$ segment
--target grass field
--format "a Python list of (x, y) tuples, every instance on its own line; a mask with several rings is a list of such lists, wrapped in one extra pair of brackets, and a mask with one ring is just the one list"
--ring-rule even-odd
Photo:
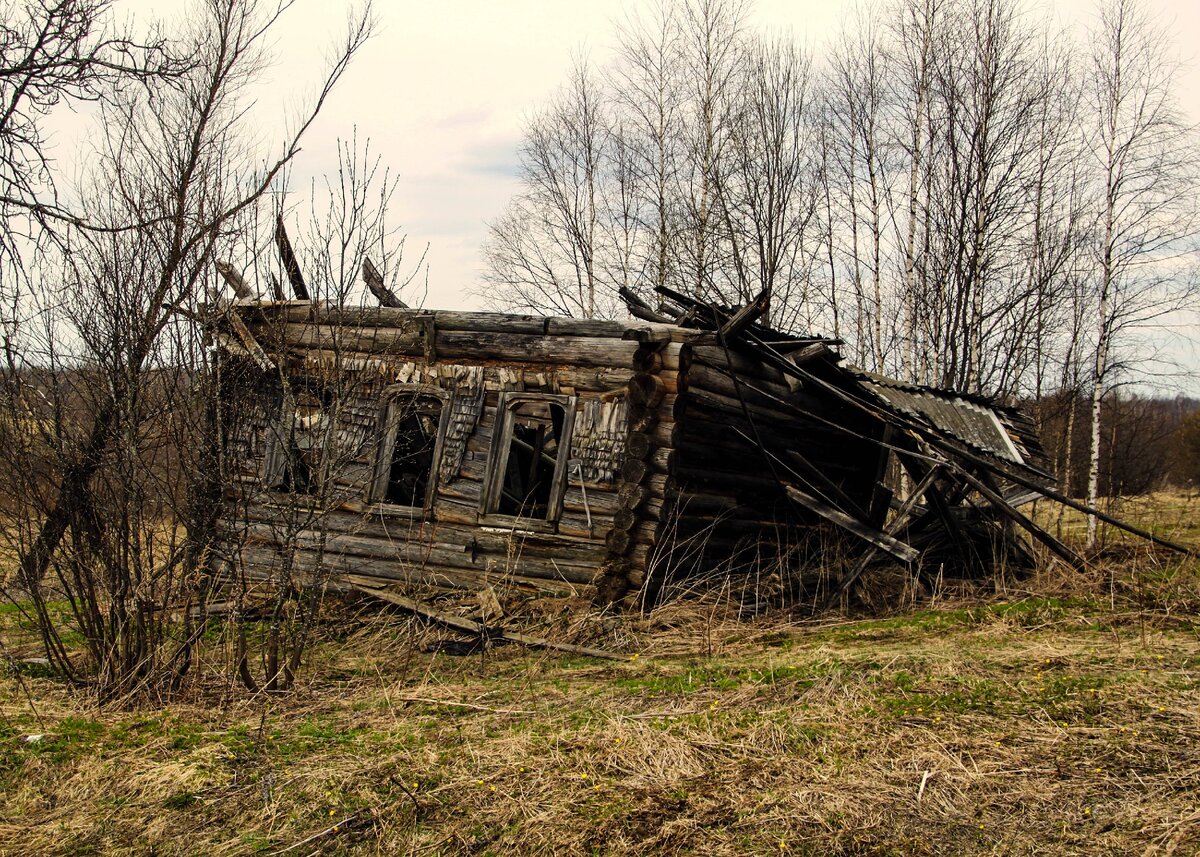
[[(648, 617), (542, 616), (560, 635), (626, 652), (619, 662), (560, 657), (511, 645), (460, 657), (439, 649), (442, 633), (400, 615), (349, 604), (330, 616), (299, 691), (279, 698), (248, 697), (211, 672), (189, 700), (147, 710), (97, 710), (28, 663), (0, 678), (0, 854), (30, 854), (1112, 854), (1200, 854), (1200, 567), (1159, 562), (1142, 552), (1074, 576), (1052, 571), (1003, 590), (950, 592), (888, 616), (811, 620), (783, 610), (743, 622), (722, 598), (674, 601)], [(22, 654), (21, 620), (9, 607), (0, 618), (9, 653)]]

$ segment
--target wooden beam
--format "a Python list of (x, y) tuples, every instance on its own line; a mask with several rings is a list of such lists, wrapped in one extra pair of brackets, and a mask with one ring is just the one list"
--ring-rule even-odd
[(231, 327), (257, 365), (266, 372), (272, 372), (276, 370), (276, 366), (269, 358), (264, 350), (235, 310), (228, 313), (228, 319)]
[(247, 300), (257, 298), (257, 295), (240, 273), (232, 264), (226, 261), (216, 261), (215, 266), (219, 274), (232, 289), (239, 300)]
[(626, 661), (628, 656), (599, 649), (552, 641), (496, 627), (488, 626), (473, 620), (436, 610), (417, 601), (374, 585), (368, 580), (348, 575), (347, 581), (353, 590), (374, 597), (445, 626), (484, 639), (501, 639), (519, 643), (534, 648), (548, 649), (602, 659)]
[(296, 298), (300, 300), (309, 300), (310, 296), (296, 257), (286, 231), (282, 215), (277, 216), (274, 236), (286, 274)]
[(405, 303), (390, 289), (385, 284), (381, 274), (369, 258), (364, 258), (362, 266), (362, 278), (368, 289), (384, 307), (407, 309), (410, 307)]
[(919, 551), (882, 531), (873, 528), (828, 504), (798, 489), (794, 486), (784, 484), (787, 496), (795, 503), (893, 556), (903, 562), (911, 562), (919, 556)]
[[(889, 536), (893, 536), (903, 528), (917, 502), (933, 484), (942, 469), (936, 466), (931, 468), (909, 496), (904, 500), (893, 519), (883, 532)], [(873, 544), (863, 555), (834, 591), (831, 592), (824, 605), (824, 609), (828, 610), (833, 604), (864, 572), (877, 552), (877, 548)]]
[(626, 286), (621, 286), (619, 290), (619, 295), (623, 300), (632, 315), (642, 320), (660, 323), (673, 323), (673, 319), (655, 311), (652, 307)]
[(747, 327), (767, 312), (770, 305), (771, 289), (768, 287), (763, 289), (755, 299), (741, 308), (719, 327), (718, 335), (719, 339), (726, 342), (738, 337)]
[(955, 463), (951, 462), (962, 478), (995, 507), (1025, 529), (1036, 539), (1041, 542), (1054, 553), (1074, 568), (1080, 570), (1086, 565), (1081, 557), (1010, 504), (997, 492), (967, 469)]

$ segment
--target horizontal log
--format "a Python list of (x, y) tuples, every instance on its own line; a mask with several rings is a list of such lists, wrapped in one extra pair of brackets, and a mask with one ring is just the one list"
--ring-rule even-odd
[(439, 360), (467, 359), (476, 361), (563, 364), (577, 366), (631, 368), (634, 348), (632, 344), (623, 340), (592, 337), (573, 337), (523, 336), (512, 334), (445, 331), (438, 331), (435, 340), (436, 352)]
[[(333, 535), (325, 537), (323, 552), (324, 557), (362, 558), (418, 567), (428, 564), (471, 571), (518, 574), (525, 577), (561, 580), (579, 584), (591, 583), (602, 558), (599, 554), (590, 559), (578, 559), (570, 561), (563, 557), (534, 556), (525, 546), (519, 545), (511, 553), (486, 551), (482, 546), (474, 552), (460, 546), (399, 542), (389, 542), (359, 536)], [(298, 555), (307, 554), (313, 563), (321, 549), (319, 534), (301, 533), (293, 540)], [(263, 539), (259, 544), (266, 546), (278, 543)]]
[(752, 355), (743, 353), (735, 348), (730, 348), (728, 354), (718, 345), (692, 345), (690, 349), (691, 363), (688, 370), (689, 377), (699, 366), (714, 368), (729, 371), (730, 367), (740, 375), (749, 378), (760, 378), (786, 387), (787, 383), (784, 374), (779, 370), (761, 361)]
[[(739, 374), (735, 376), (722, 369), (707, 366), (700, 363), (694, 363), (687, 372), (687, 386), (689, 390), (699, 387), (734, 397), (739, 388), (745, 396), (757, 392), (789, 401), (792, 394), (785, 384), (758, 378), (746, 377)], [(821, 403), (812, 397), (808, 397), (809, 402)]]
[[(582, 319), (553, 317), (546, 319), (545, 333), (554, 336), (620, 337), (629, 329), (631, 325), (625, 322), (601, 319)], [(639, 323), (633, 326), (643, 326)]]
[(743, 415), (747, 410), (755, 421), (763, 420), (777, 424), (788, 425), (795, 425), (795, 416), (792, 411), (746, 389), (743, 399), (733, 395), (728, 395), (699, 387), (689, 387), (686, 396), (690, 404), (694, 403), (701, 408), (710, 409), (723, 414)]
[(649, 410), (658, 410), (668, 393), (662, 377), (645, 373), (636, 373), (631, 378), (628, 385), (629, 393), (629, 400), (632, 405)]
[[(479, 331), (460, 331), (440, 329), (435, 332), (433, 350), (439, 362), (544, 364), (623, 369), (631, 369), (634, 345), (622, 339), (597, 337), (525, 335), (518, 333)], [(422, 328), (396, 328), (287, 323), (263, 333), (268, 349), (322, 349), (338, 354), (355, 353), (424, 358), (427, 352), (426, 331)]]
[[(574, 584), (568, 581), (517, 574), (466, 570), (428, 562), (421, 566), (402, 566), (394, 562), (362, 557), (333, 556), (323, 558), (319, 564), (314, 555), (302, 552), (295, 556), (294, 565), (296, 571), (312, 574), (319, 572), (324, 576), (356, 575), (397, 582), (416, 587), (427, 586), (475, 591), (487, 587), (504, 587), (562, 596), (578, 596), (589, 584)], [(272, 566), (270, 561), (257, 560), (251, 552), (246, 561), (248, 572), (252, 573), (256, 567), (267, 577)]]
[(617, 493), (618, 507), (626, 509), (636, 509), (646, 501), (650, 494), (649, 488), (635, 483), (621, 483)]
[(787, 488), (787, 495), (797, 504), (822, 517), (839, 527), (855, 535), (903, 562), (911, 562), (919, 556), (919, 551), (879, 530), (875, 529), (820, 500), (790, 485)]
[[(520, 547), (534, 555), (557, 556), (569, 562), (591, 562), (601, 555), (601, 536), (588, 540), (562, 533), (541, 533), (524, 531), (498, 532), (465, 522), (447, 521), (442, 519), (406, 521), (374, 514), (369, 511), (363, 516), (347, 512), (331, 512), (305, 529), (312, 530), (321, 527), (331, 536), (347, 535), (369, 537), (385, 543), (441, 544), (463, 549), (473, 545), (482, 553), (504, 554)], [(247, 523), (258, 527), (254, 531), (261, 535), (276, 534), (283, 532), (269, 516), (269, 510), (249, 509), (246, 515)]]
[(704, 467), (697, 464), (681, 464), (676, 469), (675, 476), (682, 489), (698, 493), (704, 493), (704, 486), (712, 485), (719, 489), (719, 493), (740, 492), (755, 496), (775, 498), (782, 494), (782, 489), (777, 481), (768, 473), (732, 473)]

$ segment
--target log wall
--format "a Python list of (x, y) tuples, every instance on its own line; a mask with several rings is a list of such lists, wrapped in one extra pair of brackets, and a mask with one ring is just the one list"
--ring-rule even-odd
[[(308, 575), (318, 571), (359, 574), (417, 584), (470, 589), (496, 584), (559, 595), (592, 595), (598, 572), (610, 554), (609, 537), (618, 523), (627, 533), (640, 505), (624, 494), (633, 358), (639, 343), (621, 338), (627, 324), (485, 314), (360, 310), (325, 319), (312, 304), (288, 303), (249, 307), (242, 317), (269, 358), (292, 378), (318, 379), (336, 390), (331, 436), (337, 453), (322, 496), (310, 497), (266, 489), (267, 462), (282, 398), (278, 373), (261, 373), (241, 402), (227, 445), (233, 477), (227, 492), (229, 549), (245, 572), (254, 576)], [(481, 516), (479, 510), (502, 392), (535, 392), (575, 396), (574, 426), (563, 508), (555, 524)], [(438, 477), (431, 508), (426, 513), (367, 501), (379, 454), (386, 390), (396, 385), (420, 385), (444, 390), (450, 411), (436, 467)], [(648, 455), (647, 438), (640, 432), (634, 444), (638, 456)]]

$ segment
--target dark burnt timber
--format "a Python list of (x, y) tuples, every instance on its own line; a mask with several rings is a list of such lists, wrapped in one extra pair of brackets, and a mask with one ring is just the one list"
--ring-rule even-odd
[[(1030, 556), (1020, 531), (1071, 566), (1083, 561), (1016, 507), (1031, 496), (1082, 506), (1056, 494), (1043, 450), (1028, 419), (1019, 411), (980, 397), (902, 383), (842, 366), (837, 340), (783, 333), (765, 325), (769, 292), (742, 307), (723, 308), (663, 288), (657, 308), (627, 292), (631, 321), (589, 320), (478, 312), (429, 311), (404, 307), (368, 262), (363, 275), (382, 307), (344, 307), (306, 299), (259, 301), (250, 296), (208, 307), (204, 324), (219, 349), (226, 462), (224, 530), (228, 563), (249, 576), (296, 583), (319, 579), (417, 591), (501, 589), (631, 606), (649, 606), (668, 582), (702, 574), (756, 574), (774, 564), (819, 603), (833, 603), (875, 562), (901, 562), (932, 574), (980, 575)], [(887, 474), (905, 469), (915, 490), (895, 498)], [(279, 242), (294, 291), (301, 274)]]

